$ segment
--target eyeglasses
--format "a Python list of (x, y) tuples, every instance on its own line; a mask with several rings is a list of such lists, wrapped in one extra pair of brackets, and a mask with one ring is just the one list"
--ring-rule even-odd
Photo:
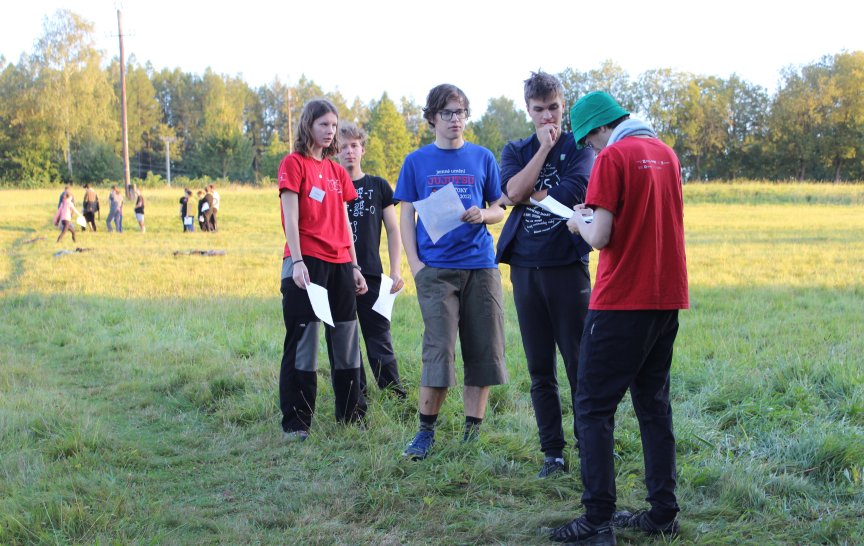
[(464, 109), (452, 110), (443, 109), (438, 111), (438, 113), (443, 121), (451, 121), (454, 115), (459, 119), (463, 120), (468, 118), (470, 116), (470, 112), (468, 109)]

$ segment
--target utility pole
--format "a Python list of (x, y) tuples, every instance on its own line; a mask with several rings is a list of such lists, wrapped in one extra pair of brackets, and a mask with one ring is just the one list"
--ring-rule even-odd
[(171, 180), (170, 157), (170, 142), (176, 141), (176, 138), (172, 136), (163, 136), (161, 138), (165, 145), (165, 161), (167, 177), (167, 184), (170, 188), (171, 184)]
[(122, 130), (122, 143), (124, 167), (124, 180), (127, 197), (131, 198), (132, 194), (128, 146), (127, 104), (125, 70), (125, 57), (123, 39), (121, 10), (117, 10), (120, 58), (121, 108)]
[(294, 140), (293, 139), (293, 132), (292, 109), (292, 94), (290, 86), (288, 89), (288, 114), (289, 118), (288, 133), (288, 138), (289, 150), (293, 151)]

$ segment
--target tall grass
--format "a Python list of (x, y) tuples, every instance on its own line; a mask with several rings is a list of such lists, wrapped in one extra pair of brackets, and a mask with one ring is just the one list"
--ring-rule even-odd
[[(320, 355), (319, 406), (309, 441), (290, 445), (281, 440), (276, 388), (283, 333), (277, 287), (282, 241), (276, 190), (222, 189), (221, 232), (182, 234), (177, 214), (179, 190), (147, 190), (147, 233), (140, 234), (128, 209), (125, 234), (85, 233), (57, 244), (51, 221), (57, 190), (0, 191), (0, 391), (0, 544), (146, 543), (389, 544), (545, 544), (537, 528), (564, 522), (579, 512), (578, 452), (568, 452), (572, 473), (545, 482), (534, 478), (541, 462), (513, 299), (505, 297), (509, 385), (495, 388), (479, 443), (461, 445), (461, 402), (457, 389), (447, 398), (434, 454), (422, 463), (405, 462), (399, 454), (415, 430), (422, 327), (411, 281), (394, 309), (393, 337), (410, 398), (404, 403), (372, 390), (369, 426), (365, 430), (335, 425), (325, 350)], [(692, 310), (682, 313), (673, 374), (683, 544), (856, 544), (864, 534), (864, 371), (862, 367), (864, 308), (864, 205), (856, 186), (742, 184), (685, 186), (688, 257)], [(638, 428), (628, 402), (618, 414), (616, 436), (619, 506), (639, 509), (645, 496)], [(175, 251), (225, 249), (225, 256), (175, 255)], [(643, 535), (620, 533), (620, 544), (646, 544)], [(57, 250), (90, 249), (54, 257)]]

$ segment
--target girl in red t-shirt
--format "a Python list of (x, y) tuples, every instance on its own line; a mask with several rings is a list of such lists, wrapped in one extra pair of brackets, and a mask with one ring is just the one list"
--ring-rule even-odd
[(287, 438), (303, 440), (308, 436), (317, 397), (317, 354), (319, 321), (312, 308), (306, 289), (310, 282), (322, 286), (327, 290), (333, 322), (325, 331), (330, 361), (337, 422), (362, 421), (366, 410), (365, 398), (360, 390), (361, 363), (356, 318), (356, 295), (366, 293), (367, 287), (357, 262), (345, 203), (358, 197), (346, 169), (329, 159), (338, 152), (337, 130), (338, 113), (330, 101), (316, 99), (304, 105), (294, 145), (294, 152), (283, 159), (278, 173), (283, 229), (286, 237), (281, 280), (283, 315), (286, 331), (280, 374), (280, 404), (283, 415), (282, 426)]

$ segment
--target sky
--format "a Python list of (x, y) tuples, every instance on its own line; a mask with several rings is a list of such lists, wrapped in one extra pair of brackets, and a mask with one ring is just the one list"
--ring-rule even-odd
[(278, 80), (293, 85), (304, 75), (327, 91), (339, 91), (350, 105), (356, 96), (365, 103), (386, 93), (396, 101), (404, 95), (422, 106), (428, 90), (440, 83), (452, 83), (464, 89), (475, 113), (482, 112), (491, 98), (507, 96), (522, 108), (522, 82), (535, 69), (556, 73), (568, 67), (580, 71), (596, 69), (607, 59), (622, 67), (633, 79), (646, 70), (661, 68), (726, 78), (732, 74), (776, 92), (783, 67), (804, 65), (843, 51), (864, 50), (864, 32), (859, 29), (864, 7), (850, 0), (790, 1), (780, 4), (750, 0), (703, 1), (677, 0), (583, 2), (568, 0), (525, 2), (494, 0), (464, 0), (460, 2), (423, 2), (400, 0), (246, 0), (236, 3), (202, 3), (183, 0), (27, 0), (8, 3), (0, 20), (0, 53), (9, 63), (32, 51), (43, 30), (44, 19), (59, 9), (70, 9), (94, 24), (97, 45), (109, 59), (118, 56), (117, 9), (122, 11), (125, 51), (140, 63), (150, 61), (156, 69), (180, 67), (181, 71), (202, 74), (208, 66), (217, 73), (241, 77), (254, 88)]

